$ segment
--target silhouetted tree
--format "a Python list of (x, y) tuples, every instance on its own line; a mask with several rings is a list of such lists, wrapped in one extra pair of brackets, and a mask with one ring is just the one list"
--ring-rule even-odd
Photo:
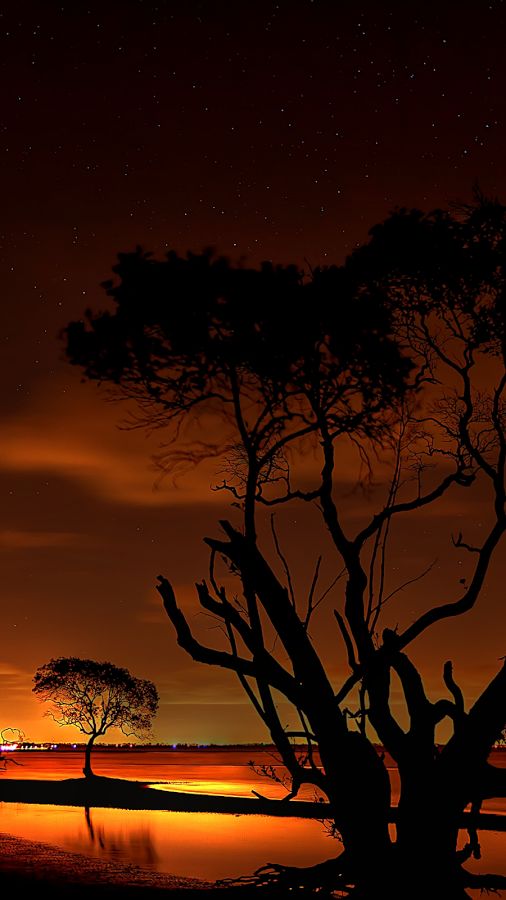
[(97, 739), (113, 727), (120, 729), (127, 736), (143, 737), (149, 732), (152, 720), (158, 709), (158, 694), (155, 685), (151, 681), (133, 677), (127, 669), (118, 667), (109, 662), (98, 662), (91, 660), (72, 657), (52, 659), (36, 670), (33, 691), (41, 700), (52, 704), (48, 713), (59, 726), (72, 725), (89, 738), (85, 750), (85, 764), (82, 773), (87, 777), (93, 776), (91, 765), (91, 751)]
[[(209, 579), (195, 585), (202, 608), (220, 620), (229, 648), (207, 646), (196, 637), (166, 577), (157, 586), (181, 646), (197, 661), (233, 670), (267, 728), (292, 779), (291, 797), (303, 783), (311, 783), (326, 794), (345, 850), (328, 868), (318, 867), (312, 879), (358, 897), (465, 896), (465, 886), (503, 887), (500, 877), (472, 875), (461, 866), (478, 848), (474, 830), (466, 847), (457, 853), (457, 837), (465, 805), (505, 794), (505, 776), (486, 761), (506, 722), (506, 671), (503, 666), (468, 712), (450, 661), (441, 675), (449, 695), (431, 703), (406, 648), (430, 626), (470, 610), (478, 599), (493, 553), (506, 529), (504, 389), (506, 385), (506, 209), (481, 197), (476, 205), (453, 213), (400, 211), (371, 231), (371, 240), (339, 268), (316, 269), (305, 279), (295, 266), (244, 269), (206, 253), (157, 261), (139, 251), (118, 257), (117, 281), (105, 283), (116, 310), (91, 314), (66, 329), (69, 360), (83, 367), (86, 377), (115, 385), (116, 395), (137, 400), (139, 413), (133, 425), (167, 429), (168, 439), (157, 458), (160, 467), (176, 471), (212, 455), (225, 460), (226, 477), (218, 487), (230, 493), (242, 516), (242, 527), (222, 520), (223, 538), (205, 538), (211, 552)], [(460, 596), (440, 598), (403, 630), (379, 626), (392, 596), (421, 578), (417, 572), (402, 586), (387, 586), (386, 555), (392, 523), (438, 501), (451, 489), (468, 490), (479, 478), (490, 491), (490, 518), (480, 543), (473, 545), (460, 533), (452, 540), (469, 557), (470, 577), (459, 581)], [(272, 547), (266, 540), (261, 509), (301, 503), (316, 503), (335, 552), (335, 584), (343, 575), (343, 598), (334, 612), (350, 674), (339, 684), (329, 675), (310, 635), (312, 617), (329, 590), (318, 593), (321, 556), (315, 562), (309, 594), (301, 601), (272, 519)], [(368, 479), (377, 457), (391, 461), (392, 473), (384, 500), (365, 524), (346, 523), (338, 485), (340, 450), (351, 441)], [(390, 785), (387, 768), (374, 743), (378, 739), (398, 765), (401, 784), (395, 841), (389, 833)], [(398, 676), (409, 718), (408, 729), (401, 726), (391, 700), (391, 674)], [(204, 409), (220, 419), (221, 427), (195, 441), (192, 423)], [(288, 732), (277, 709), (280, 695), (292, 705), (301, 727)], [(454, 730), (443, 750), (435, 745), (435, 728), (446, 717)], [(310, 446), (319, 463), (300, 471), (297, 460)], [(273, 866), (262, 878), (282, 884), (291, 874)], [(305, 741), (304, 755), (293, 741)], [(231, 574), (238, 586), (230, 592)]]

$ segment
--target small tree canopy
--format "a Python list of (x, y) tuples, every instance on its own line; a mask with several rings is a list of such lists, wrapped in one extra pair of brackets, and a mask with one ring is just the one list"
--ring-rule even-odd
[(118, 728), (126, 735), (139, 737), (146, 734), (157, 711), (159, 699), (156, 687), (151, 681), (133, 677), (127, 669), (118, 667), (109, 662), (98, 662), (88, 659), (61, 657), (50, 661), (38, 668), (35, 674), (33, 691), (40, 699), (52, 703), (49, 713), (58, 725), (73, 725), (84, 734), (96, 739), (112, 727)]

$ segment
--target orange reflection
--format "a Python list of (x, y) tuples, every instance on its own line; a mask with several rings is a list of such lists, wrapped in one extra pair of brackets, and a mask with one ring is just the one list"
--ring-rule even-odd
[[(255, 815), (241, 816), (210, 813), (192, 813), (142, 810), (134, 811), (95, 808), (86, 811), (81, 808), (1, 803), (2, 831), (31, 840), (44, 842), (64, 849), (125, 864), (135, 864), (147, 870), (212, 880), (252, 873), (259, 866), (272, 861), (287, 865), (311, 865), (338, 854), (341, 845), (329, 837), (320, 822), (295, 818), (273, 818)], [(282, 795), (281, 787), (257, 776), (246, 766), (252, 751), (97, 751), (95, 761), (98, 774), (149, 782), (162, 789), (242, 796), (251, 796), (252, 787), (269, 796)], [(16, 753), (24, 767), (16, 767), (15, 776), (46, 779), (80, 777), (83, 753), (77, 750), (63, 753)], [(481, 832), (482, 861), (471, 860), (465, 865), (472, 871), (488, 871), (506, 875), (506, 861), (504, 857), (504, 834)], [(506, 813), (505, 800), (492, 800), (482, 808)], [(395, 803), (398, 797), (398, 777), (396, 769), (389, 767)], [(496, 753), (491, 760), (496, 765), (506, 766), (506, 753)], [(254, 751), (255, 761), (262, 762), (262, 751)], [(265, 751), (265, 760), (273, 763), (272, 756)], [(465, 844), (466, 835), (463, 831), (460, 844)]]
[(267, 817), (155, 811), (130, 811), (110, 809), (93, 809), (90, 814), (92, 833), (82, 808), (2, 803), (2, 830), (16, 836), (53, 845), (66, 850), (127, 864), (135, 864), (150, 870), (211, 880), (253, 872), (258, 866), (272, 860), (286, 864), (312, 865), (339, 852), (339, 844), (328, 837), (318, 822), (299, 819), (274, 819)]

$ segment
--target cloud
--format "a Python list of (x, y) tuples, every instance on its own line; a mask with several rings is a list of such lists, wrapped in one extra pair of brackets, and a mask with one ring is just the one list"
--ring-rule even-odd
[(119, 503), (142, 506), (150, 506), (213, 503), (221, 502), (222, 496), (210, 489), (216, 481), (216, 462), (211, 460), (203, 463), (176, 482), (168, 477), (156, 486), (160, 473), (153, 465), (152, 458), (158, 448), (164, 432), (149, 437), (141, 430), (120, 430), (117, 426), (126, 409), (119, 405), (105, 403), (94, 385), (75, 384), (68, 392), (43, 383), (30, 408), (4, 422), (0, 450), (0, 469), (5, 471), (54, 473), (82, 484), (92, 493)]
[[(38, 393), (31, 399), (30, 405), (3, 423), (0, 447), (0, 469), (8, 472), (57, 474), (82, 486), (93, 495), (121, 504), (150, 507), (219, 505), (230, 501), (230, 495), (211, 489), (223, 479), (222, 460), (215, 458), (205, 460), (175, 479), (169, 475), (160, 482), (160, 470), (154, 466), (153, 459), (167, 435), (162, 428), (146, 435), (146, 429), (122, 429), (117, 426), (125, 416), (128, 408), (122, 403), (105, 402), (109, 396), (94, 385), (74, 381), (66, 374), (54, 375), (54, 382), (41, 382)], [(343, 441), (337, 450), (336, 493), (349, 521), (365, 519), (383, 505), (390, 474), (388, 453), (378, 461), (375, 473), (375, 486), (369, 498), (356, 489), (360, 476), (356, 451), (349, 441)], [(475, 509), (479, 496), (475, 490), (450, 493), (440, 502), (418, 510), (417, 515), (446, 518), (466, 513), (471, 502)], [(314, 487), (314, 477), (322, 465), (316, 448), (307, 447), (305, 453), (293, 458), (293, 484), (305, 488)], [(219, 442), (220, 424), (208, 414), (192, 425), (192, 436), (199, 441)], [(439, 473), (432, 473), (433, 482)]]
[(39, 548), (43, 549), (60, 547), (78, 544), (82, 543), (83, 539), (82, 535), (75, 533), (35, 531), (20, 531), (0, 530), (0, 549), (35, 549)]
[[(17, 699), (25, 697), (31, 693), (32, 674), (25, 671), (14, 665), (9, 662), (0, 661), (0, 688), (4, 700), (16, 693)], [(4, 708), (0, 727), (13, 723), (6, 723), (4, 718), (5, 712)]]
[(15, 666), (8, 662), (4, 662), (0, 661), (0, 677), (11, 677), (15, 678), (19, 677), (26, 678), (28, 677), (27, 673)]
[[(81, 382), (75, 372), (66, 368), (55, 372), (51, 379), (41, 380), (28, 405), (3, 422), (0, 444), (0, 470), (13, 472), (57, 474), (84, 486), (91, 493), (118, 503), (140, 506), (220, 505), (231, 500), (230, 495), (211, 489), (223, 481), (223, 458), (205, 459), (176, 478), (169, 475), (160, 481), (160, 469), (155, 467), (153, 459), (160, 451), (160, 445), (167, 440), (167, 432), (160, 428), (148, 434), (144, 428), (119, 427), (128, 414), (128, 406), (120, 402), (112, 402), (109, 394), (94, 384)], [(307, 445), (304, 453), (292, 458), (294, 484), (303, 487), (312, 487), (314, 475), (322, 468), (318, 448)], [(202, 446), (204, 441), (214, 446), (220, 443), (224, 425), (215, 417), (208, 413), (189, 421), (186, 434)], [(338, 464), (342, 490), (346, 496), (359, 477), (359, 466), (356, 451), (349, 441), (344, 441), (339, 445)]]
[(242, 706), (250, 702), (238, 682), (234, 673), (227, 670), (212, 669), (203, 666), (199, 667), (191, 661), (189, 665), (179, 664), (177, 671), (157, 681), (161, 699), (161, 705), (165, 706), (196, 705), (203, 704), (236, 705)]

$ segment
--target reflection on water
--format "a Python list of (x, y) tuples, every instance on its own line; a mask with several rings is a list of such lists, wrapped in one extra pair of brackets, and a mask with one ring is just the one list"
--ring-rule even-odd
[(311, 865), (337, 853), (340, 846), (328, 837), (318, 822), (299, 819), (274, 819), (267, 817), (157, 811), (131, 811), (108, 809), (91, 809), (92, 835), (82, 808), (16, 804), (0, 804), (0, 830), (32, 840), (46, 842), (70, 851), (136, 865), (156, 871), (211, 880), (250, 872), (267, 861), (278, 861), (286, 864)]
[[(157, 871), (212, 880), (251, 872), (264, 863), (274, 861), (288, 865), (311, 865), (337, 854), (341, 846), (329, 837), (320, 823), (296, 818), (279, 819), (266, 817), (156, 811), (133, 811), (0, 803), (0, 830), (18, 836), (55, 845), (64, 849)], [(259, 751), (213, 751), (191, 752), (134, 751), (130, 752), (98, 751), (93, 755), (96, 774), (153, 782), (163, 789), (250, 796), (252, 788), (272, 797), (283, 795), (280, 787), (255, 775), (246, 765), (252, 755), (256, 763), (273, 761), (272, 757)], [(22, 767), (11, 769), (8, 777), (58, 779), (82, 776), (82, 752), (77, 751), (15, 754)], [(506, 875), (503, 833), (480, 832), (482, 861), (469, 861), (465, 866), (475, 871), (492, 871)], [(483, 806), (506, 814), (505, 800), (493, 800)], [(390, 769), (394, 798), (398, 795), (397, 772)], [(496, 765), (506, 765), (506, 753), (500, 753), (491, 761)]]
[(87, 806), (84, 811), (85, 822), (91, 846), (99, 849), (101, 857), (116, 860), (121, 859), (156, 871), (158, 857), (149, 827), (132, 829), (127, 833), (123, 830), (114, 831), (110, 829), (107, 832), (102, 822), (94, 826), (94, 817), (96, 813)]
[[(151, 870), (212, 880), (247, 873), (268, 861), (275, 860), (285, 864), (312, 865), (338, 852), (339, 845), (328, 837), (320, 823), (298, 819), (272, 819), (268, 817), (151, 811), (136, 811), (93, 808), (87, 812), (81, 808), (0, 803), (0, 830), (19, 836), (53, 844), (64, 849), (141, 866)], [(242, 796), (251, 796), (252, 787), (271, 797), (284, 796), (283, 788), (256, 775), (247, 765), (252, 756), (256, 764), (273, 763), (272, 753), (265, 751), (105, 751), (95, 750), (93, 756), (94, 771), (99, 775), (145, 781), (160, 789)], [(19, 753), (15, 756), (24, 765), (16, 769), (16, 777), (39, 779), (62, 779), (82, 776), (82, 750), (75, 751)], [(303, 796), (313, 800), (314, 790), (309, 787)]]

